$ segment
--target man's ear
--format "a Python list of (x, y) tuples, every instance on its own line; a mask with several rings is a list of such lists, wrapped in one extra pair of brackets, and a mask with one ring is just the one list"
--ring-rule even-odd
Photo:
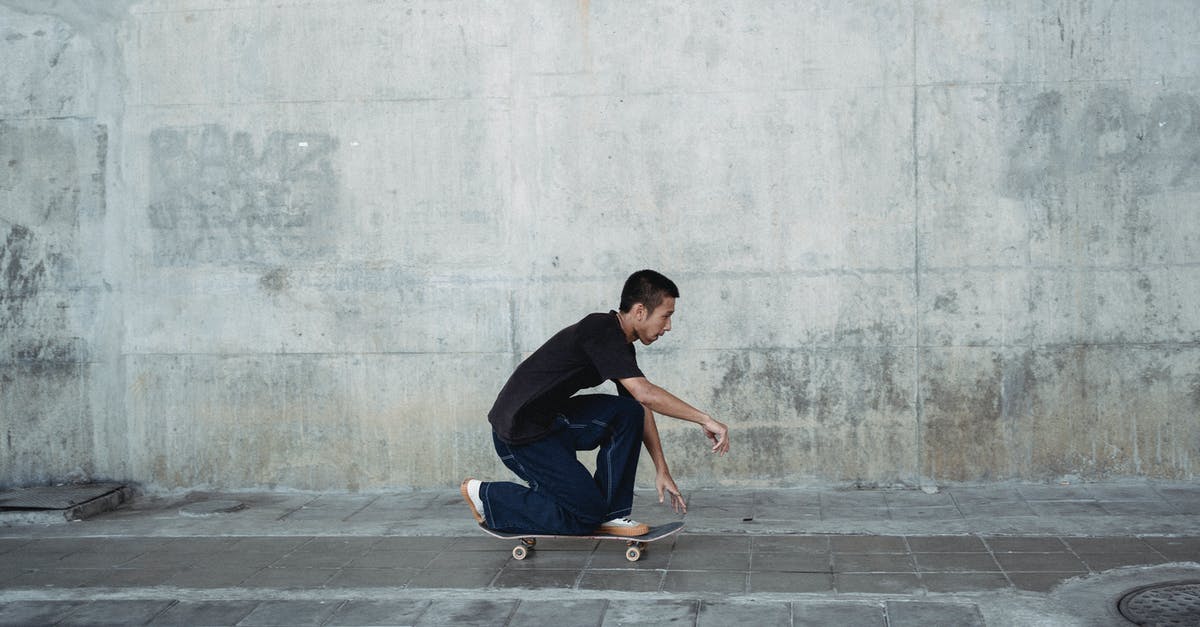
[(632, 313), (634, 313), (635, 317), (639, 322), (644, 320), (648, 312), (647, 312), (646, 308), (643, 303), (638, 302), (633, 305)]

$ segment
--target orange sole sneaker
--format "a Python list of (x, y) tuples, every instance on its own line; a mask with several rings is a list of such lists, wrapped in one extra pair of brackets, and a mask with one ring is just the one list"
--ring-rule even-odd
[(478, 524), (483, 524), (484, 520), (483, 515), (479, 512), (469, 494), (468, 489), (468, 483), (473, 479), (469, 477), (464, 479), (460, 486), (460, 493), (470, 509), (471, 512)]
[(642, 522), (634, 526), (614, 526), (602, 525), (596, 531), (596, 535), (609, 535), (625, 537), (633, 537), (643, 535), (650, 532), (650, 527)]

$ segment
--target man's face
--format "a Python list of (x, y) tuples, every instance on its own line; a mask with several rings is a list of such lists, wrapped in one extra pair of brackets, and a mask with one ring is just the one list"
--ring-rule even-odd
[(641, 303), (635, 304), (635, 329), (637, 337), (645, 346), (654, 342), (671, 329), (671, 318), (675, 311), (676, 298), (668, 296), (652, 311), (648, 311)]

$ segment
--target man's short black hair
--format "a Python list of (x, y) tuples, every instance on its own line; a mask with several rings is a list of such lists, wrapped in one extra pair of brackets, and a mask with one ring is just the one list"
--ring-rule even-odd
[(653, 312), (667, 296), (678, 298), (679, 292), (675, 283), (663, 275), (653, 270), (645, 269), (636, 272), (629, 276), (624, 285), (621, 296), (620, 311), (627, 314), (635, 303), (642, 303), (648, 311)]

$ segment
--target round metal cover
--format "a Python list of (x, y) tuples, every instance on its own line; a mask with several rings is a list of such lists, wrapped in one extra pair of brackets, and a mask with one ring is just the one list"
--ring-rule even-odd
[(1138, 625), (1168, 626), (1194, 626), (1200, 624), (1200, 581), (1176, 581), (1143, 586), (1130, 591), (1119, 600), (1118, 609), (1123, 616)]

